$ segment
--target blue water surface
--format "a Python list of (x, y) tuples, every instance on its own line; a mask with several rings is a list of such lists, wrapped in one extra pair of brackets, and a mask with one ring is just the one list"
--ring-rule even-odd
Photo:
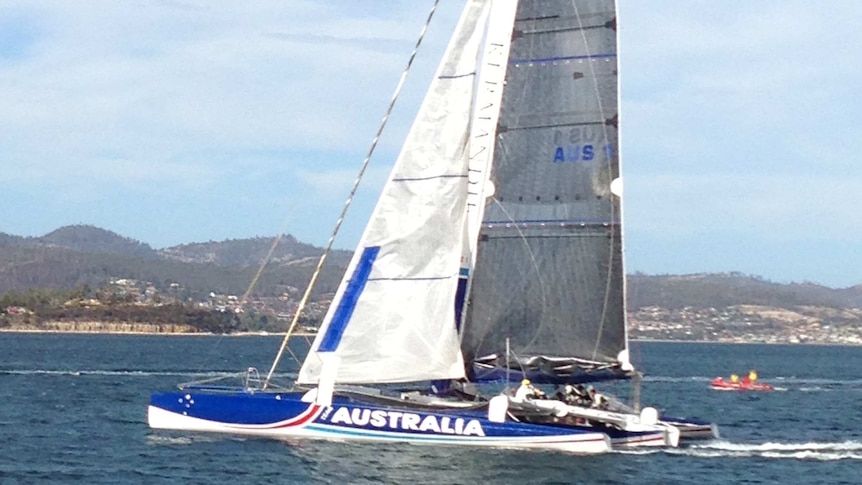
[[(862, 347), (751, 345), (634, 342), (631, 358), (646, 372), (640, 399), (673, 415), (707, 418), (720, 424), (723, 439), (666, 450), (645, 449), (587, 457), (537, 451), (493, 450), (397, 444), (367, 444), (277, 440), (150, 430), (146, 424), (146, 408), (150, 392), (170, 389), (181, 382), (246, 370), (250, 365), (267, 371), (281, 342), (278, 336), (231, 337), (0, 333), (0, 480), (1, 484), (72, 483), (368, 483), (641, 484), (812, 483), (855, 484), (862, 469)], [(709, 390), (709, 380), (719, 375), (742, 374), (756, 368), (762, 380), (779, 388), (772, 393), (735, 393)], [(282, 378), (289, 379), (299, 367), (288, 358), (279, 369)], [(621, 382), (604, 390), (632, 397), (630, 384)], [(301, 341), (292, 348), (301, 354)]]

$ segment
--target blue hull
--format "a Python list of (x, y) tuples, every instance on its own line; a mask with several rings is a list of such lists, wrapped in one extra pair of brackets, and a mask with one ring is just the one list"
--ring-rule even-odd
[(608, 435), (590, 428), (532, 424), (510, 421), (501, 423), (489, 421), (485, 411), (436, 408), (432, 410), (407, 407), (396, 407), (359, 401), (342, 396), (335, 396), (330, 407), (302, 401), (302, 393), (249, 391), (244, 389), (188, 390), (156, 393), (151, 396), (148, 418), (151, 428), (248, 434), (275, 437), (303, 437), (346, 440), (362, 440), (506, 447), (554, 449), (576, 453), (600, 453), (609, 451), (611, 439)]

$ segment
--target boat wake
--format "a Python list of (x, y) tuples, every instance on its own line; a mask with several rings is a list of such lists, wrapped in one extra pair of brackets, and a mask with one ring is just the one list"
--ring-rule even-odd
[(708, 458), (740, 458), (757, 457), (775, 459), (788, 459), (822, 461), (853, 460), (862, 460), (862, 442), (858, 441), (790, 443), (770, 442), (760, 444), (748, 443), (735, 443), (720, 440), (682, 448), (661, 450), (669, 454)]
[(227, 441), (233, 441), (238, 442), (247, 441), (242, 437), (223, 435), (196, 434), (192, 435), (166, 435), (162, 433), (154, 433), (147, 436), (146, 440), (149, 445), (160, 446), (179, 446), (192, 445), (202, 443), (215, 443)]

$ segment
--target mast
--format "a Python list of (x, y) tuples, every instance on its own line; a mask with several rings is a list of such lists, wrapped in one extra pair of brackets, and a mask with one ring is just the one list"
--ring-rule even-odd
[(517, 0), (498, 0), (492, 2), (477, 83), (477, 91), (470, 134), (470, 155), (468, 167), (467, 230), (466, 242), (462, 259), (461, 276), (456, 304), (457, 327), (461, 328), (468, 300), (464, 295), (469, 294), (476, 254), (477, 242), (485, 207), (494, 193), (494, 186), (490, 181), (490, 177), (499, 118), (511, 43)]

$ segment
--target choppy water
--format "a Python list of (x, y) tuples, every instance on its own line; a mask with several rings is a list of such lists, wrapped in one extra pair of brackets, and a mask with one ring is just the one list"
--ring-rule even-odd
[[(858, 483), (862, 464), (862, 348), (844, 347), (635, 343), (632, 357), (646, 372), (642, 400), (677, 415), (710, 418), (720, 424), (723, 439), (670, 450), (638, 450), (591, 457), (569, 456), (561, 453), (471, 449), (410, 445), (378, 445), (305, 441), (290, 442), (216, 435), (150, 431), (146, 424), (146, 407), (150, 391), (170, 389), (177, 383), (253, 367), (267, 370), (280, 342), (279, 337), (180, 337), (111, 335), (25, 334), (0, 333), (0, 480), (1, 484), (58, 483), (437, 483), (650, 483), (697, 483), (701, 485), (733, 483)], [(737, 393), (710, 391), (707, 384), (714, 376), (757, 369), (762, 379), (780, 388), (772, 393)], [(609, 391), (625, 395), (628, 385), (619, 385)], [(296, 366), (285, 363), (284, 373), (296, 372)]]

